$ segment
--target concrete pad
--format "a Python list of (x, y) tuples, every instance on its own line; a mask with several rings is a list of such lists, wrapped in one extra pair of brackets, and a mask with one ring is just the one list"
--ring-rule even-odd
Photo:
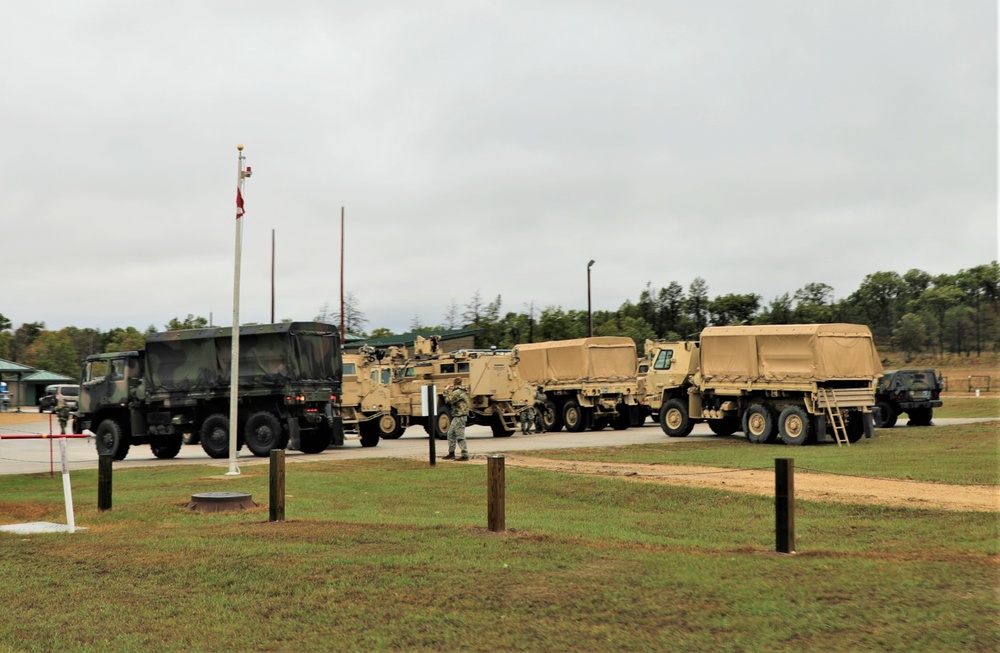
[[(47, 522), (32, 522), (28, 523), (0, 526), (0, 531), (21, 534), (49, 533), (70, 532), (68, 524), (58, 524)], [(74, 530), (86, 530), (84, 527), (76, 526)]]

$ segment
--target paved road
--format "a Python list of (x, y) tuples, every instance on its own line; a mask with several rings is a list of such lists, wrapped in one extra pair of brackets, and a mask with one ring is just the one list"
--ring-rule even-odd
[[(518, 433), (508, 438), (493, 438), (489, 427), (473, 426), (466, 428), (470, 454), (474, 456), (505, 452), (599, 446), (614, 446), (649, 443), (679, 443), (686, 439), (666, 437), (657, 424), (648, 421), (644, 426), (618, 431), (609, 429), (576, 433), (559, 432), (525, 436)], [(384, 457), (428, 457), (429, 443), (422, 427), (409, 427), (399, 440), (383, 440), (375, 448), (362, 448), (358, 440), (349, 436), (344, 446), (332, 448), (321, 454), (307, 455), (291, 451), (287, 453), (287, 462)], [(0, 474), (48, 473), (52, 464), (56, 472), (60, 471), (59, 444), (51, 439), (0, 439)], [(228, 460), (210, 459), (199, 445), (186, 445), (176, 459), (161, 460), (154, 457), (148, 445), (131, 447), (126, 460), (115, 463), (116, 468), (185, 464), (213, 464), (228, 470)], [(67, 439), (67, 456), (71, 470), (96, 469), (98, 457), (93, 443), (82, 439)], [(39, 416), (37, 421), (0, 426), (0, 435), (50, 433), (48, 414)], [(686, 440), (721, 440), (705, 425), (700, 423)], [(244, 447), (238, 458), (238, 466), (266, 464), (268, 459), (255, 457)], [(981, 422), (985, 419), (946, 418), (934, 420), (939, 425)], [(447, 442), (438, 440), (436, 444), (438, 457), (447, 453)], [(735, 434), (732, 438), (742, 439), (742, 434)], [(53, 420), (57, 432), (59, 425)]]

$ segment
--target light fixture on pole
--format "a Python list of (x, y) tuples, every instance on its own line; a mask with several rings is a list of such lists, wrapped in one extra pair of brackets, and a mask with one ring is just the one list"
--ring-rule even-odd
[(591, 303), (591, 275), (590, 271), (595, 262), (594, 260), (590, 260), (587, 266), (587, 303), (588, 307), (587, 311), (588, 319), (588, 336), (593, 338), (593, 327)]

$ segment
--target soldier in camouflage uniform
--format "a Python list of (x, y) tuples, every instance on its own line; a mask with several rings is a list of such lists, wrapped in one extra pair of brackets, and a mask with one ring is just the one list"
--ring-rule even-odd
[(520, 426), (522, 434), (530, 434), (532, 425), (535, 424), (535, 411), (530, 405), (529, 407), (524, 408), (519, 415)]
[(62, 435), (66, 435), (66, 429), (70, 416), (70, 410), (65, 401), (61, 400), (56, 411), (61, 430)]
[(546, 395), (544, 394), (542, 386), (537, 386), (534, 402), (535, 403), (534, 410), (536, 425), (536, 433), (545, 433), (544, 413), (548, 400)]
[(447, 435), (449, 446), (449, 452), (443, 459), (456, 459), (455, 455), (456, 445), (460, 446), (461, 456), (458, 460), (469, 461), (465, 432), (465, 428), (470, 407), (470, 400), (468, 394), (462, 387), (462, 382), (461, 378), (456, 378), (453, 383), (446, 388), (443, 395), (445, 401), (451, 408), (451, 420)]

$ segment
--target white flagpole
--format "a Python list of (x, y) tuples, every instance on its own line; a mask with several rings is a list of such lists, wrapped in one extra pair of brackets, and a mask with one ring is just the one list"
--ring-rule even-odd
[(242, 192), (245, 178), (251, 175), (249, 170), (244, 171), (244, 164), (245, 158), (242, 153), (243, 145), (239, 144), (237, 148), (239, 153), (238, 158), (237, 214), (236, 221), (235, 246), (234, 290), (231, 350), (231, 377), (229, 421), (229, 470), (226, 475), (241, 475), (237, 462), (238, 422), (238, 390), (239, 368), (239, 314), (242, 226), (243, 207), (242, 202)]

